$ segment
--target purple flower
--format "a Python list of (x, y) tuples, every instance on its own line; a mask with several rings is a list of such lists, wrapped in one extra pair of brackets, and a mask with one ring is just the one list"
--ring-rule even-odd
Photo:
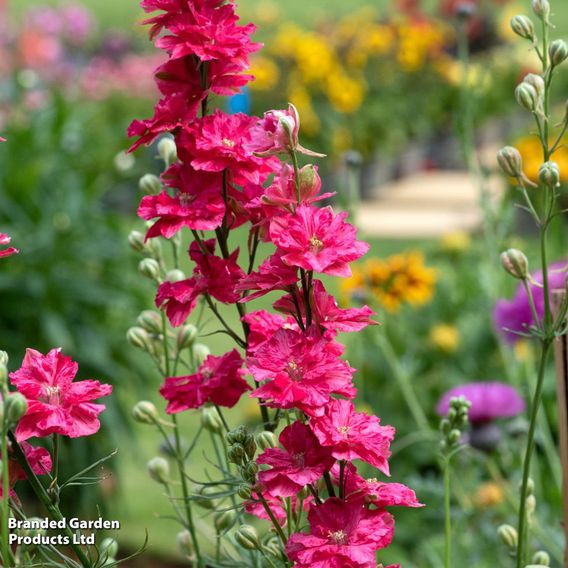
[[(532, 315), (528, 297), (524, 285), (520, 283), (513, 299), (509, 301), (502, 299), (496, 302), (493, 312), (493, 320), (495, 328), (498, 332), (508, 343), (513, 344), (522, 337), (515, 332), (527, 332), (529, 327), (536, 323)], [(549, 280), (550, 290), (564, 289), (566, 280), (566, 268), (567, 261), (560, 261), (549, 266)], [(537, 313), (541, 320), (544, 315), (544, 293), (542, 287), (530, 282), (529, 286), (533, 296)], [(531, 274), (533, 281), (542, 284), (542, 270)]]
[(437, 413), (441, 416), (445, 416), (448, 412), (450, 400), (455, 397), (463, 396), (472, 403), (469, 411), (469, 419), (472, 424), (490, 422), (496, 419), (513, 417), (525, 411), (525, 402), (514, 387), (500, 382), (474, 382), (461, 385), (453, 388), (444, 394), (437, 406)]

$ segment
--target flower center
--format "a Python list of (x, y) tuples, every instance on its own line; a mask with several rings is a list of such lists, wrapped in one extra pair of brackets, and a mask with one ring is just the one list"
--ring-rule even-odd
[(189, 194), (184, 192), (180, 192), (178, 196), (180, 204), (185, 207), (187, 207), (190, 203), (194, 201), (195, 197), (195, 196)]
[(328, 536), (329, 538), (335, 542), (335, 544), (342, 545), (347, 543), (347, 534), (346, 532), (342, 530), (337, 530), (339, 531), (329, 531)]
[(201, 372), (202, 377), (204, 381), (207, 381), (212, 378), (213, 374), (214, 374), (213, 371), (209, 370), (210, 369), (206, 369)]
[(323, 249), (323, 243), (316, 235), (312, 235), (309, 240), (310, 246), (312, 248), (317, 250), (317, 251), (321, 250), (322, 247)]
[(46, 386), (44, 388), (46, 400), (44, 401), (48, 404), (55, 405), (59, 404), (60, 400), (60, 386)]
[(294, 454), (293, 453), (293, 458), (296, 463), (299, 467), (304, 467), (305, 463), (305, 453), (303, 452), (299, 452)]
[(346, 436), (347, 436), (351, 428), (350, 426), (345, 425), (343, 426), (339, 426), (338, 425), (337, 430), (341, 435)]
[(377, 478), (370, 478), (366, 479), (366, 482), (370, 484), (372, 483), (376, 483), (378, 482)]
[(223, 138), (222, 141), (222, 143), (225, 147), (230, 148), (234, 148), (236, 144), (233, 140), (227, 138)]
[(287, 363), (286, 368), (288, 374), (292, 380), (297, 381), (303, 379), (303, 374), (302, 376), (303, 371), (301, 367), (293, 360), (292, 360)]

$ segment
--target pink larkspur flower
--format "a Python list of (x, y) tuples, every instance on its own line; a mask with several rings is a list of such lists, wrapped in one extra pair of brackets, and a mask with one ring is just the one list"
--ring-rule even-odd
[(200, 366), (196, 374), (187, 376), (167, 378), (160, 390), (160, 394), (169, 402), (165, 411), (169, 414), (174, 414), (190, 409), (198, 408), (209, 402), (221, 406), (231, 408), (237, 403), (243, 393), (251, 388), (243, 378), (244, 371), (242, 367), (243, 361), (238, 351), (234, 350), (220, 357), (209, 355), (205, 361)]
[(178, 138), (178, 151), (181, 159), (185, 162), (190, 162), (195, 169), (213, 172), (221, 172), (225, 170), (230, 170), (236, 183), (243, 183), (247, 181), (256, 184), (261, 184), (276, 168), (279, 163), (277, 159), (263, 158), (254, 155), (246, 146), (250, 137), (250, 128), (254, 122), (254, 118), (241, 113), (229, 115), (217, 109), (213, 114), (201, 118), (191, 127), (182, 132)]
[(165, 308), (167, 316), (173, 326), (177, 327), (183, 324), (195, 307), (200, 295), (206, 294), (223, 303), (235, 303), (241, 297), (235, 290), (237, 283), (244, 277), (244, 273), (237, 263), (238, 248), (226, 259), (221, 258), (214, 255), (215, 245), (215, 239), (202, 242), (207, 254), (200, 248), (198, 242), (193, 242), (190, 247), (190, 257), (196, 264), (192, 278), (174, 282), (164, 282), (159, 286), (155, 301), (157, 307)]
[(284, 449), (276, 448), (268, 448), (257, 458), (257, 463), (271, 466), (270, 470), (264, 470), (259, 473), (259, 481), (270, 493), (284, 497), (289, 497), (296, 494), (307, 485), (317, 482), (332, 466), (335, 461), (328, 450), (322, 447), (308, 426), (298, 421), (285, 428), (280, 435), (279, 440)]
[(335, 215), (330, 207), (318, 208), (305, 205), (300, 205), (296, 210), (295, 214), (277, 217), (270, 224), (270, 236), (286, 264), (329, 275), (346, 277), (351, 275), (349, 263), (358, 259), (368, 251), (369, 244), (356, 240), (356, 229), (344, 221), (348, 213), (344, 212)]
[(46, 356), (33, 349), (27, 349), (21, 368), (10, 374), (11, 382), (28, 401), (28, 411), (19, 422), (16, 431), (16, 438), (20, 441), (33, 437), (44, 437), (55, 433), (73, 438), (91, 435), (97, 432), (101, 426), (97, 416), (106, 408), (104, 404), (94, 404), (92, 401), (101, 397), (111, 395), (112, 387), (95, 380), (72, 382), (78, 370), (78, 364), (61, 353), (61, 349), (52, 349)]
[(311, 534), (295, 533), (289, 538), (286, 548), (286, 552), (296, 568), (376, 568), (376, 551), (387, 547), (392, 540), (394, 531), (394, 521), (391, 515), (383, 509), (366, 509), (362, 501), (345, 501), (332, 497), (320, 505), (311, 507), (308, 516)]
[(370, 416), (365, 413), (356, 413), (352, 402), (345, 400), (334, 400), (326, 406), (324, 414), (311, 420), (310, 425), (316, 436), (322, 445), (330, 448), (334, 457), (339, 460), (352, 461), (356, 459), (360, 459), (374, 466), (386, 475), (389, 475), (388, 459), (390, 455), (390, 444), (394, 437), (395, 431), (391, 426), (381, 426), (379, 418), (375, 416)]
[(241, 319), (249, 326), (248, 341), (247, 346), (248, 354), (254, 353), (260, 346), (273, 337), (278, 330), (285, 328), (299, 330), (298, 326), (292, 317), (285, 320), (281, 315), (271, 313), (264, 310), (257, 310), (247, 314)]
[(184, 227), (195, 230), (213, 230), (221, 226), (225, 213), (225, 205), (221, 194), (222, 180), (222, 175), (218, 173), (200, 172), (180, 163), (175, 163), (163, 174), (163, 179), (167, 186), (175, 189), (175, 196), (170, 195), (167, 191), (163, 191), (158, 195), (148, 195), (143, 198), (138, 210), (138, 216), (146, 220), (158, 219), (150, 228), (147, 233), (146, 238), (162, 236), (166, 238), (170, 238)]
[(329, 342), (313, 333), (306, 334), (290, 329), (281, 329), (275, 333), (271, 339), (262, 344), (254, 354), (247, 359), (247, 367), (257, 382), (263, 384), (250, 395), (264, 399), (269, 406), (283, 409), (298, 408), (310, 415), (323, 412), (323, 406), (329, 403), (332, 394), (354, 398), (356, 391), (352, 383), (353, 369), (345, 362), (339, 359), (333, 349), (329, 349)]
[[(50, 454), (45, 448), (39, 447), (35, 447), (24, 441), (19, 444), (33, 472), (37, 475), (44, 475), (50, 473), (52, 468), (52, 462)], [(16, 495), (12, 488), (17, 481), (27, 479), (26, 474), (16, 459), (8, 453), (8, 474), (10, 490), (10, 496), (15, 497)], [(3, 495), (2, 484), (0, 484), (0, 499)], [(3, 457), (0, 452), (0, 459)]]
[[(0, 258), (10, 256), (19, 252), (19, 250), (13, 247), (9, 247), (0, 251)], [(8, 245), (11, 241), (11, 237), (4, 233), (0, 233), (0, 245)]]

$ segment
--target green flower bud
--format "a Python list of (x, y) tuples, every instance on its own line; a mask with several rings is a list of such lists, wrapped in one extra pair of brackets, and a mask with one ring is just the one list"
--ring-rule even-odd
[[(534, 495), (535, 490), (535, 486), (534, 481), (530, 476), (527, 480), (527, 495)], [(519, 483), (519, 491), (521, 491), (522, 483)]]
[(256, 443), (253, 437), (251, 436), (246, 439), (244, 446), (246, 455), (249, 459), (253, 459), (255, 455), (256, 451)]
[(134, 230), (129, 233), (128, 242), (130, 246), (134, 251), (139, 252), (143, 252), (145, 249), (145, 238), (143, 234), (138, 231)]
[(162, 319), (161, 315), (157, 312), (153, 310), (145, 310), (141, 312), (137, 319), (137, 324), (142, 328), (151, 333), (156, 334), (161, 334), (163, 330), (162, 327)]
[(210, 354), (210, 350), (206, 345), (199, 343), (195, 343), (192, 348), (194, 360), (197, 366), (200, 366), (207, 358)]
[(0, 386), (3, 386), (7, 384), (8, 376), (8, 370), (6, 364), (2, 363), (0, 363)]
[(168, 464), (167, 460), (161, 457), (154, 457), (148, 462), (147, 467), (148, 472), (151, 478), (155, 481), (162, 484), (166, 485), (169, 483), (170, 471), (169, 462)]
[(245, 426), (241, 425), (227, 433), (226, 438), (227, 443), (230, 445), (237, 443), (244, 444), (248, 435), (247, 431)]
[(145, 244), (146, 249), (145, 250), (150, 257), (155, 259), (159, 259), (161, 255), (162, 251), (162, 246), (160, 240), (157, 238), (150, 238)]
[(536, 497), (532, 494), (527, 496), (526, 502), (526, 506), (527, 516), (529, 516), (533, 515), (536, 509)]
[(165, 280), (173, 283), (181, 281), (186, 279), (186, 276), (184, 272), (178, 269), (175, 269), (168, 271), (165, 276)]
[(453, 446), (458, 444), (461, 438), (461, 434), (460, 430), (456, 429), (452, 429), (449, 433), (447, 439), (448, 439), (448, 443)]
[(211, 496), (218, 494), (218, 491), (215, 487), (211, 486), (196, 485), (193, 490), (194, 495), (194, 499), (197, 505), (205, 509), (212, 510), (216, 509), (217, 500)]
[(516, 529), (510, 525), (506, 524), (502, 524), (498, 529), (498, 534), (503, 543), (507, 546), (511, 548), (516, 548), (518, 540), (518, 534)]
[(177, 150), (175, 142), (172, 138), (164, 137), (158, 143), (157, 147), (158, 153), (160, 157), (168, 167), (177, 160)]
[(256, 482), (256, 478), (259, 470), (258, 465), (254, 462), (248, 462), (242, 471), (243, 480), (252, 485)]
[(4, 401), (4, 414), (6, 419), (6, 423), (10, 426), (15, 424), (26, 414), (28, 407), (27, 399), (19, 392), (16, 392), (7, 396)]
[(177, 546), (182, 556), (187, 557), (192, 557), (194, 554), (194, 548), (191, 535), (187, 529), (178, 533), (176, 537)]
[(241, 464), (245, 456), (245, 450), (242, 444), (233, 444), (228, 450), (227, 456), (230, 463), (233, 463), (238, 465)]
[(114, 559), (118, 553), (118, 543), (115, 539), (111, 538), (104, 538), (99, 547), (99, 553), (102, 558)]
[(7, 366), (9, 361), (9, 357), (7, 352), (5, 351), (0, 350), (0, 364), (3, 365)]
[(548, 187), (558, 187), (560, 184), (560, 171), (559, 167), (557, 163), (552, 161), (548, 161), (541, 166), (538, 173), (538, 177), (540, 182), (544, 185)]
[(250, 487), (244, 484), (239, 486), (237, 493), (243, 500), (247, 500), (251, 499), (252, 495), (252, 491)]
[(510, 24), (513, 31), (522, 38), (527, 39), (533, 41), (535, 40), (535, 32), (533, 22), (527, 16), (521, 15), (515, 15), (511, 20)]
[(221, 533), (231, 528), (234, 524), (236, 520), (237, 516), (235, 510), (229, 510), (216, 514), (214, 520), (214, 525), (217, 533)]
[(516, 279), (524, 280), (528, 277), (529, 271), (529, 266), (527, 257), (520, 251), (516, 249), (509, 249), (501, 254), (501, 263), (505, 271)]
[(215, 407), (204, 407), (202, 411), (201, 418), (201, 422), (203, 427), (210, 432), (216, 433), (220, 433), (223, 429), (223, 423), (219, 415), (219, 413)]
[(238, 544), (243, 548), (249, 550), (256, 550), (261, 548), (261, 544), (258, 533), (254, 527), (250, 525), (242, 524), (235, 533), (235, 539)]
[(534, 565), (545, 566), (550, 566), (551, 559), (550, 558), (549, 554), (546, 552), (541, 550), (536, 552), (533, 557), (532, 562)]
[(138, 268), (139, 272), (144, 276), (154, 281), (158, 281), (160, 276), (160, 267), (158, 263), (155, 259), (151, 258), (146, 258), (139, 262)]
[(542, 76), (537, 74), (529, 73), (523, 78), (523, 83), (531, 86), (535, 89), (539, 101), (542, 101), (545, 93), (545, 89), (546, 89), (544, 80)]
[(550, 9), (550, 5), (548, 0), (532, 0), (532, 8), (535, 14), (542, 20), (547, 23), (549, 22)]
[(144, 329), (140, 327), (135, 326), (130, 328), (127, 332), (126, 337), (129, 343), (135, 347), (143, 350), (150, 353), (154, 350), (153, 349), (151, 338), (148, 332)]
[(178, 351), (191, 347), (196, 339), (198, 334), (198, 330), (194, 325), (190, 324), (186, 324), (181, 327), (178, 331), (176, 338), (176, 343)]
[(534, 87), (527, 83), (523, 82), (515, 88), (515, 95), (516, 99), (520, 106), (532, 112), (534, 112), (538, 107), (540, 101), (537, 92)]
[(521, 154), (515, 147), (507, 146), (498, 151), (497, 160), (500, 167), (506, 175), (515, 178), (521, 178), (523, 175), (523, 166)]
[(139, 423), (146, 424), (153, 424), (158, 418), (158, 414), (157, 410), (155, 406), (152, 402), (146, 401), (140, 401), (133, 407), (132, 414), (135, 421)]
[(260, 450), (265, 450), (269, 448), (275, 448), (278, 446), (278, 442), (277, 438), (273, 432), (269, 431), (265, 431), (258, 433), (255, 437), (256, 443)]
[[(47, 530), (42, 528), (34, 528), (24, 529), (20, 532), (20, 536), (28, 536), (32, 538), (35, 536), (42, 536), (46, 534)], [(27, 521), (33, 522), (37, 522), (43, 520), (38, 517), (30, 517)]]
[(142, 192), (149, 195), (156, 195), (160, 193), (162, 188), (162, 185), (159, 178), (152, 174), (146, 174), (140, 178), (139, 183), (139, 187)]
[(565, 41), (559, 39), (553, 41), (549, 46), (548, 51), (551, 62), (555, 66), (559, 65), (568, 58), (568, 47)]

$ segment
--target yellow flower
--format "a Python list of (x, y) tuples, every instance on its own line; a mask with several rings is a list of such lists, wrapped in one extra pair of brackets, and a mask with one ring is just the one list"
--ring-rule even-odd
[(336, 55), (325, 37), (314, 33), (304, 33), (296, 43), (294, 55), (299, 72), (304, 81), (308, 82), (318, 82), (324, 79), (338, 64)]
[(442, 237), (440, 244), (443, 251), (450, 253), (461, 253), (467, 251), (471, 246), (471, 238), (469, 234), (463, 231), (456, 231), (447, 234)]
[(502, 486), (494, 482), (487, 482), (480, 485), (474, 499), (476, 505), (480, 508), (488, 508), (497, 506), (505, 501), (505, 495)]
[[(487, 92), (490, 88), (492, 83), (491, 74), (483, 65), (477, 64), (470, 64), (466, 75), (464, 67), (461, 62), (448, 58), (445, 62), (445, 66), (442, 71), (442, 76), (451, 84), (455, 86), (461, 85), (465, 82), (468, 87), (479, 90), (481, 92)], [(442, 68), (438, 67), (439, 71)]]
[(262, 91), (269, 91), (273, 89), (277, 86), (279, 79), (279, 69), (276, 63), (270, 58), (260, 56), (253, 59), (251, 66), (251, 73), (255, 76), (255, 80), (251, 84), (251, 89)]
[[(530, 136), (518, 140), (513, 144), (519, 151), (523, 160), (523, 168), (525, 173), (529, 179), (536, 182), (538, 178), (538, 172), (543, 162), (543, 156), (541, 143), (536, 136)], [(561, 175), (561, 180), (564, 182), (568, 180), (568, 147), (561, 145), (553, 155), (551, 159), (557, 163), (560, 169)], [(554, 139), (550, 139), (550, 145), (554, 143)], [(563, 143), (568, 144), (568, 137)]]
[(283, 24), (279, 29), (274, 41), (269, 44), (269, 49), (271, 53), (284, 57), (293, 57), (296, 51), (296, 46), (302, 37), (303, 33), (299, 27), (293, 23), (288, 22)]
[(362, 79), (357, 79), (353, 78), (341, 71), (334, 73), (328, 75), (326, 83), (326, 93), (332, 105), (337, 111), (348, 114), (352, 113), (359, 109), (363, 101), (366, 88), (365, 84)]
[(514, 352), (516, 359), (520, 362), (527, 362), (531, 355), (531, 345), (529, 341), (525, 339), (519, 339), (514, 346)]
[(356, 295), (361, 295), (364, 293), (365, 283), (362, 271), (356, 267), (353, 267), (351, 276), (340, 280), (340, 296), (341, 300), (344, 305), (350, 305), (352, 298)]
[(447, 324), (438, 324), (433, 326), (430, 332), (429, 338), (431, 343), (438, 349), (446, 353), (452, 353), (456, 351), (460, 343), (460, 332), (455, 326)]

